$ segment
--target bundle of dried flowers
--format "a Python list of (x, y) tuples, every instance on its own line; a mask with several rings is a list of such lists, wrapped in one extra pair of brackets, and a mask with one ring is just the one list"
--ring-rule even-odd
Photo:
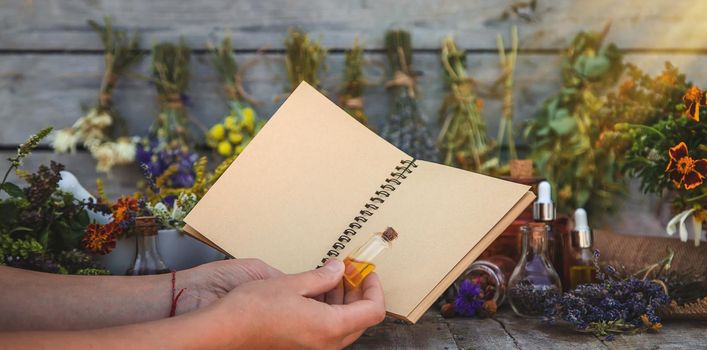
[(401, 30), (395, 30), (386, 32), (385, 42), (389, 63), (393, 73), (390, 80), (386, 84), (393, 101), (392, 108), (382, 130), (382, 136), (402, 150), (414, 158), (435, 161), (438, 157), (438, 152), (424, 120), (423, 113), (418, 104), (415, 73), (412, 68), (412, 58), (411, 37), (409, 32)]
[(110, 18), (106, 17), (104, 27), (93, 21), (89, 21), (89, 25), (98, 33), (105, 50), (104, 56), (105, 68), (102, 79), (97, 103), (89, 109), (86, 115), (78, 119), (72, 127), (61, 130), (57, 133), (53, 143), (54, 150), (61, 153), (76, 151), (77, 144), (81, 143), (92, 155), (98, 161), (97, 170), (103, 172), (109, 172), (114, 165), (127, 164), (133, 162), (135, 155), (135, 144), (130, 138), (123, 136), (125, 131), (118, 113), (112, 101), (112, 94), (118, 80), (132, 67), (141, 61), (144, 55), (139, 49), (139, 37), (136, 32), (131, 38), (124, 32), (113, 28)]

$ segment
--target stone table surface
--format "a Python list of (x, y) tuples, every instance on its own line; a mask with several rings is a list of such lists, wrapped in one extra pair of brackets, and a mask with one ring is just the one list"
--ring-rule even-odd
[(381, 324), (366, 331), (349, 349), (473, 349), (477, 350), (488, 349), (500, 350), (511, 349), (571, 349), (575, 350), (592, 349), (707, 349), (707, 322), (693, 321), (668, 321), (663, 324), (663, 329), (658, 333), (651, 333), (616, 335), (614, 340), (608, 341), (590, 334), (579, 333), (560, 326), (549, 326), (538, 320), (527, 320), (516, 317), (510, 309), (504, 308), (493, 318), (488, 319), (464, 318), (443, 319), (437, 310), (433, 308), (429, 311), (414, 325), (405, 324), (400, 321), (388, 318)]

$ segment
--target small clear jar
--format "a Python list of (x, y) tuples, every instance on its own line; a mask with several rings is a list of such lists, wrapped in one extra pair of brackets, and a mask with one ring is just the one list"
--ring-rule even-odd
[(359, 286), (368, 274), (374, 271), (375, 267), (373, 260), (383, 251), (392, 247), (392, 242), (398, 235), (396, 231), (389, 227), (384, 232), (380, 232), (373, 235), (360, 247), (355, 250), (344, 259), (345, 268), (344, 275), (344, 279), (348, 286), (355, 288)]
[(541, 222), (534, 222), (522, 227), (523, 241), (522, 255), (508, 282), (508, 300), (515, 313), (519, 316), (529, 318), (543, 318), (545, 301), (558, 295), (562, 290), (560, 279), (546, 255), (547, 250), (549, 226)]
[(167, 273), (171, 270), (167, 267), (158, 251), (157, 245), (158, 225), (154, 216), (143, 216), (135, 218), (135, 229), (137, 244), (137, 250), (135, 259), (131, 267), (127, 270), (126, 275), (147, 275)]
[(515, 263), (512, 258), (502, 255), (495, 255), (484, 259), (478, 260), (471, 264), (454, 285), (455, 291), (455, 296), (462, 281), (468, 280), (479, 285), (485, 294), (484, 300), (493, 300), (499, 308), (506, 298), (507, 286), (507, 282), (513, 270)]

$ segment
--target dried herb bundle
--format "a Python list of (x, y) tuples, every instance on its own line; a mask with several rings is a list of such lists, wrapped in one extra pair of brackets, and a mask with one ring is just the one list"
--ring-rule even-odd
[(597, 116), (605, 105), (607, 92), (616, 84), (624, 69), (621, 52), (614, 44), (602, 45), (607, 30), (600, 32), (580, 32), (567, 50), (562, 64), (563, 86), (557, 94), (546, 100), (526, 129), (526, 136), (530, 141), (531, 155), (542, 175), (548, 179), (557, 189), (557, 203), (561, 211), (568, 212), (575, 208), (584, 207), (593, 212), (605, 212), (616, 207), (615, 194), (624, 190), (624, 183), (620, 171), (620, 161), (613, 151), (596, 147), (603, 130), (613, 127), (613, 123), (606, 125)]
[(146, 167), (154, 179), (160, 176), (172, 166), (176, 167), (164, 185), (170, 188), (180, 188), (192, 186), (195, 177), (194, 166), (198, 156), (191, 151), (191, 140), (188, 130), (189, 117), (184, 104), (185, 97), (184, 92), (188, 86), (189, 76), (190, 50), (183, 40), (177, 45), (170, 43), (163, 43), (155, 46), (153, 52), (153, 78), (157, 91), (160, 111), (150, 129), (149, 137), (145, 138), (137, 145), (136, 160), (142, 167)]
[(363, 76), (364, 59), (363, 56), (363, 49), (359, 44), (357, 39), (352, 48), (345, 51), (345, 63), (343, 81), (343, 86), (340, 97), (340, 103), (347, 112), (362, 124), (368, 126), (368, 118), (364, 111), (364, 101), (363, 92), (366, 81)]
[(447, 79), (449, 92), (443, 101), (440, 113), (442, 128), (438, 140), (439, 147), (445, 164), (462, 168), (468, 170), (477, 171), (481, 169), (486, 154), (491, 148), (486, 132), (486, 125), (481, 113), (483, 106), (483, 101), (477, 97), (474, 91), (474, 82), (468, 77), (466, 63), (466, 56), (463, 50), (459, 50), (450, 36), (443, 41), (441, 56), (441, 63)]
[(411, 68), (412, 61), (411, 37), (409, 32), (400, 30), (386, 32), (385, 43), (388, 58), (392, 73), (391, 79), (386, 83), (393, 101), (390, 114), (387, 119), (382, 131), (382, 136), (408, 154), (415, 158), (434, 161), (438, 158), (438, 152), (435, 147), (435, 143), (427, 129), (422, 112), (418, 105), (416, 97), (416, 83), (414, 74)]
[(515, 137), (513, 131), (513, 78), (516, 64), (518, 47), (518, 31), (516, 26), (513, 26), (511, 33), (511, 50), (510, 54), (506, 55), (502, 34), (497, 34), (497, 44), (499, 55), (500, 65), (502, 72), (503, 95), (502, 114), (498, 132), (497, 140), (499, 147), (498, 159), (500, 164), (501, 154), (501, 147), (504, 141), (505, 136), (508, 141), (509, 159), (513, 160), (517, 159), (517, 153), (515, 145)]
[(257, 117), (252, 105), (258, 104), (245, 91), (241, 83), (241, 70), (238, 66), (235, 59), (230, 38), (225, 38), (220, 47), (211, 48), (212, 57), (212, 63), (221, 77), (228, 100), (229, 113), (224, 119), (222, 123), (218, 123), (212, 126), (207, 134), (206, 140), (208, 145), (224, 157), (235, 157), (241, 153), (245, 147), (260, 129), (264, 126), (264, 121)]
[(288, 35), (284, 42), (285, 54), (285, 62), (288, 79), (290, 84), (289, 91), (293, 91), (303, 81), (305, 81), (317, 89), (321, 90), (321, 82), (319, 76), (320, 72), (325, 69), (324, 62), (328, 52), (322, 47), (318, 41), (312, 41), (305, 32), (297, 28), (292, 28), (288, 31)]
[(614, 339), (612, 333), (651, 331), (659, 331), (662, 326), (658, 311), (661, 306), (667, 303), (669, 299), (661, 283), (632, 276), (625, 277), (620, 275), (612, 266), (608, 266), (605, 273), (600, 267), (598, 260), (600, 254), (596, 250), (594, 262), (597, 273), (598, 283), (583, 284), (572, 290), (545, 301), (545, 314), (552, 320), (566, 320), (576, 331), (593, 333), (598, 336), (606, 336), (608, 340)]
[(190, 49), (183, 40), (177, 45), (170, 43), (164, 43), (156, 45), (153, 50), (153, 80), (157, 89), (160, 112), (150, 131), (162, 141), (169, 143), (175, 142), (181, 145), (187, 145), (190, 139), (187, 131), (188, 119), (184, 103), (184, 92), (188, 85), (189, 77)]
[(139, 35), (135, 32), (130, 38), (125, 32), (114, 29), (110, 18), (106, 16), (104, 27), (93, 21), (89, 21), (89, 25), (97, 32), (104, 47), (104, 58), (105, 66), (97, 102), (84, 117), (79, 118), (72, 127), (60, 130), (57, 134), (52, 146), (58, 152), (74, 152), (77, 144), (82, 143), (98, 161), (97, 170), (107, 172), (115, 165), (131, 163), (134, 159), (135, 151), (135, 145), (127, 137), (122, 137), (125, 132), (124, 121), (120, 117), (112, 101), (113, 90), (119, 78), (135, 65), (141, 61), (144, 56), (139, 47)]

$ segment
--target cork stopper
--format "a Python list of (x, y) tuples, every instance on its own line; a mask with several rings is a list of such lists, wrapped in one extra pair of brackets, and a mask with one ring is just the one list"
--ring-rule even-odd
[(398, 233), (391, 227), (389, 227), (383, 232), (382, 237), (385, 241), (390, 242), (394, 240), (398, 237)]
[(146, 236), (157, 235), (159, 227), (156, 221), (156, 217), (152, 216), (140, 216), (135, 219), (135, 233), (138, 235)]
[(519, 159), (510, 160), (510, 174), (512, 178), (521, 179), (533, 178), (533, 164), (532, 160)]

